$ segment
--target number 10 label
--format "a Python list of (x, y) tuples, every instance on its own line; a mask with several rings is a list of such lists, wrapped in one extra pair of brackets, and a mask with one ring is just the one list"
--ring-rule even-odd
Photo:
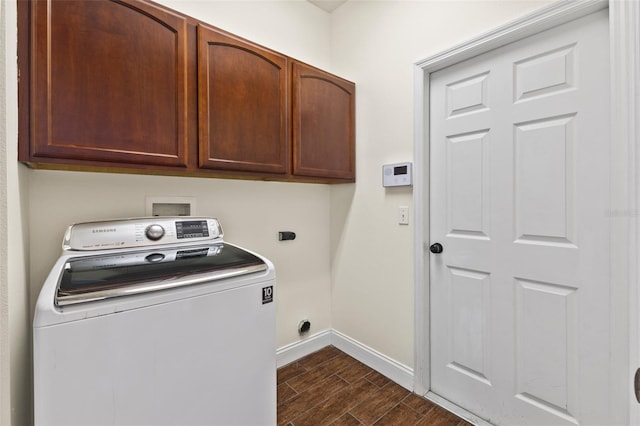
[(267, 287), (263, 287), (262, 290), (262, 304), (265, 304), (273, 302), (273, 286), (269, 286)]

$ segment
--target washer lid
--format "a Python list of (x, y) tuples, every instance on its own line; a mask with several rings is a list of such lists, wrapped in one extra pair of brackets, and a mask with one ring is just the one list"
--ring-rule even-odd
[(228, 243), (190, 246), (178, 248), (123, 252), (114, 254), (80, 257), (73, 258), (66, 263), (58, 284), (55, 299), (56, 306), (62, 306), (111, 298), (151, 292), (201, 283), (263, 271), (268, 268), (266, 263), (255, 255)]

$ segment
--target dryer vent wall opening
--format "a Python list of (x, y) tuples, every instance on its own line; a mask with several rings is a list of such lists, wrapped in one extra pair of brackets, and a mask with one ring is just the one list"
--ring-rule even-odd
[(298, 328), (298, 332), (300, 336), (302, 336), (308, 333), (311, 327), (311, 324), (309, 320), (305, 319), (299, 323)]

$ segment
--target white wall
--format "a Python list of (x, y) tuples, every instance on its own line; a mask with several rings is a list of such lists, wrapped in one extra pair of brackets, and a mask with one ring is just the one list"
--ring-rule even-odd
[[(30, 172), (31, 301), (33, 305), (46, 274), (59, 254), (61, 239), (66, 226), (73, 222), (145, 215), (145, 196), (190, 196), (196, 199), (196, 214), (217, 217), (221, 220), (227, 240), (263, 254), (275, 263), (278, 281), (277, 292), (277, 345), (281, 346), (298, 340), (297, 325), (302, 318), (309, 318), (314, 331), (330, 328), (329, 189), (326, 185), (192, 178), (50, 171), (35, 170)], [(306, 2), (270, 1), (251, 1), (247, 2), (219, 1), (213, 2), (163, 0), (163, 4), (226, 30), (233, 32), (286, 54), (316, 64), (328, 64), (329, 29), (329, 15)], [(280, 230), (291, 230), (297, 233), (296, 241), (280, 242), (276, 239)]]
[(0, 276), (0, 286), (2, 290), (2, 312), (0, 322), (7, 321), (0, 329), (0, 370), (2, 374), (2, 392), (0, 392), (0, 423), (5, 424), (25, 425), (31, 422), (30, 400), (31, 396), (31, 354), (28, 287), (28, 270), (27, 266), (28, 248), (28, 229), (26, 219), (26, 212), (28, 208), (28, 177), (24, 168), (17, 163), (17, 130), (18, 126), (17, 95), (17, 49), (16, 2), (5, 1), (0, 8), (0, 43), (2, 59), (0, 64), (0, 153), (7, 163), (1, 168), (3, 176), (0, 180), (2, 198), (0, 220), (0, 264), (6, 265), (6, 270)]
[[(1, 298), (0, 303), (9, 299), (9, 336), (3, 333), (0, 342), (9, 341), (9, 348), (3, 342), (0, 362), (5, 362), (7, 349), (10, 357), (10, 395), (0, 392), (0, 424), (27, 425), (31, 422), (31, 355), (30, 344), (32, 309), (45, 276), (60, 253), (60, 244), (65, 227), (72, 222), (145, 215), (145, 196), (193, 196), (196, 200), (197, 214), (215, 216), (221, 220), (227, 240), (264, 254), (275, 263), (277, 274), (277, 346), (298, 341), (297, 326), (300, 319), (309, 318), (314, 332), (330, 328), (330, 260), (329, 249), (330, 227), (330, 191), (327, 185), (112, 174), (30, 170), (17, 163), (16, 24), (15, 2), (0, 0), (3, 14), (0, 23), (6, 23), (6, 32), (0, 33), (2, 44), (6, 46), (6, 68), (2, 61), (0, 100), (6, 99), (6, 132), (0, 124), (0, 153), (7, 162), (6, 179), (0, 179), (0, 187), (7, 192), (6, 235), (0, 235), (0, 265), (9, 264), (7, 284), (0, 274), (0, 288), (8, 288), (8, 295)], [(330, 38), (330, 16), (306, 1), (191, 1), (164, 0), (161, 3), (283, 53), (328, 70)], [(288, 242), (277, 242), (277, 231), (294, 230), (298, 239)], [(0, 213), (0, 232), (5, 219)], [(4, 408), (9, 406), (12, 412), (6, 413)]]
[(159, 3), (232, 33), (299, 60), (330, 71), (330, 15), (303, 0), (155, 0)]
[(413, 226), (397, 225), (397, 206), (413, 206), (413, 190), (406, 188), (383, 188), (381, 184), (381, 168), (383, 164), (413, 160), (413, 63), (498, 26), (552, 2), (548, 1), (487, 1), (479, 0), (457, 1), (375, 1), (351, 0), (332, 13), (332, 66), (337, 73), (357, 83), (357, 184), (355, 188), (339, 186), (331, 187), (332, 248), (332, 322), (335, 329), (407, 366), (414, 367), (414, 329)]
[[(278, 278), (278, 347), (298, 340), (295, 328), (302, 317), (308, 317), (313, 323), (312, 332), (332, 327), (408, 366), (413, 366), (413, 227), (396, 224), (396, 208), (400, 205), (412, 206), (413, 196), (410, 188), (382, 189), (380, 172), (382, 164), (413, 160), (413, 63), (437, 52), (541, 6), (549, 1), (371, 1), (351, 0), (330, 15), (301, 0), (233, 1), (161, 0), (162, 3), (268, 47), (353, 80), (357, 85), (357, 184), (333, 186), (206, 179), (26, 170), (16, 162), (17, 114), (15, 54), (15, 2), (1, 0), (3, 16), (0, 20), (0, 36), (6, 50), (6, 64), (0, 63), (0, 101), (6, 100), (4, 131), (0, 125), (0, 156), (6, 154), (6, 182), (0, 178), (0, 188), (6, 190), (6, 217), (0, 204), (0, 233), (5, 220), (8, 235), (0, 235), (0, 263), (8, 265), (8, 283), (0, 272), (0, 288), (8, 287), (10, 336), (1, 335), (0, 343), (9, 340), (12, 420), (14, 426), (30, 423), (30, 311), (42, 282), (60, 250), (60, 243), (65, 226), (73, 222), (144, 214), (144, 196), (196, 196), (198, 214), (220, 217), (228, 240), (263, 253), (276, 263)], [(299, 236), (294, 242), (278, 243), (277, 230), (294, 230)], [(0, 392), (0, 410), (7, 406), (8, 396)], [(30, 272), (26, 270), (25, 250), (29, 255)], [(0, 424), (5, 424), (6, 412), (0, 412)], [(0, 354), (0, 375), (5, 359)]]
[[(33, 303), (50, 268), (59, 255), (62, 237), (67, 225), (76, 222), (115, 218), (145, 216), (145, 196), (186, 196), (196, 198), (196, 214), (220, 218), (227, 240), (265, 255), (275, 263), (277, 278), (277, 343), (279, 347), (298, 340), (297, 329), (298, 322), (305, 317), (309, 318), (315, 330), (330, 329), (329, 190), (327, 185), (302, 184), (132, 175), (49, 171), (36, 170), (31, 173), (30, 207), (31, 255), (31, 291)], [(278, 231), (291, 230), (298, 234), (295, 241), (278, 242)]]
[[(7, 253), (8, 249), (7, 228), (7, 172), (2, 172), (0, 176), (0, 424), (8, 424), (10, 419), (10, 380), (9, 331)], [(6, 72), (5, 35), (0, 36), (0, 170), (7, 171), (6, 151), (7, 147), (6, 124)], [(6, 33), (6, 6), (5, 2), (0, 2), (0, 35)]]

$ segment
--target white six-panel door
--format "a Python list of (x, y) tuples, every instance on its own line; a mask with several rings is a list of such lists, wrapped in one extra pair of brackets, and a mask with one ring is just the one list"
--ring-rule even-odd
[(441, 254), (431, 254), (431, 391), (495, 424), (532, 425), (608, 424), (609, 310), (609, 126), (608, 16), (604, 10), (431, 74), (430, 123), (431, 240), (445, 247)]

